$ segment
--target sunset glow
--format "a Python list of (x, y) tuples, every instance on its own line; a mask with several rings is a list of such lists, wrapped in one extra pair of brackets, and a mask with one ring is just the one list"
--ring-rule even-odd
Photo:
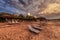
[(60, 13), (60, 3), (52, 3), (54, 4), (49, 4), (46, 9), (41, 12), (41, 14), (45, 14), (48, 13), (46, 14), (56, 13)]
[(31, 13), (26, 14), (29, 16), (32, 16)]

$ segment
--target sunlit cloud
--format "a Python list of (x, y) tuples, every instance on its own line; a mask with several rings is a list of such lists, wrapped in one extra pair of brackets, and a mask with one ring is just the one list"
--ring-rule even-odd
[(56, 13), (60, 13), (60, 3), (51, 3), (53, 4), (48, 4), (46, 9), (41, 12), (43, 14), (49, 14)]

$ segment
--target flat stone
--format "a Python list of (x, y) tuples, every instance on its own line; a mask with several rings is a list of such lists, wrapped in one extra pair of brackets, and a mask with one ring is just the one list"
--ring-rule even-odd
[(28, 25), (29, 30), (35, 33), (39, 33), (40, 31), (36, 29), (35, 29), (30, 25)]
[(42, 30), (43, 29), (37, 26), (32, 25), (33, 28), (38, 30)]

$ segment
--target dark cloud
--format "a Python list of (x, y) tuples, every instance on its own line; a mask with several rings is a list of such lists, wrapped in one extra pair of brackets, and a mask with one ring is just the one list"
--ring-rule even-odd
[(26, 5), (26, 4), (23, 0), (19, 0), (21, 4)]

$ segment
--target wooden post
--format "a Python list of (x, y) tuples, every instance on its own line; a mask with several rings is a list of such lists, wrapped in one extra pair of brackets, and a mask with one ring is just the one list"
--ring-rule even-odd
[(12, 19), (12, 23), (15, 23), (14, 19)]
[(16, 18), (15, 22), (18, 23), (18, 20)]

